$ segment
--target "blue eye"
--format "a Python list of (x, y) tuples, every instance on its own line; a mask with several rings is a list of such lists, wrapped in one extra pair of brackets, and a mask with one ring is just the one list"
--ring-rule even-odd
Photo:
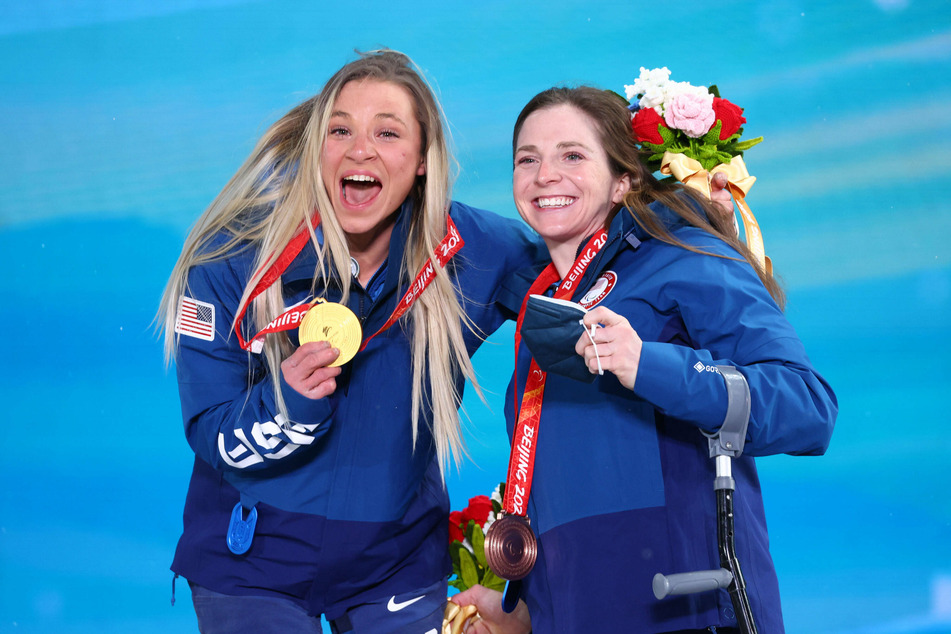
[(571, 152), (566, 155), (566, 159), (570, 161), (577, 161), (585, 159), (582, 155), (576, 152)]

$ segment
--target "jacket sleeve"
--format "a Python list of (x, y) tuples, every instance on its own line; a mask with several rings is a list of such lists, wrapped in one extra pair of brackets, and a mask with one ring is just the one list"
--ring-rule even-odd
[(263, 356), (245, 351), (239, 345), (231, 327), (235, 308), (241, 295), (244, 277), (236, 273), (233, 260), (223, 260), (193, 268), (189, 275), (185, 303), (198, 307), (205, 328), (210, 324), (213, 333), (202, 338), (183, 333), (178, 336), (176, 364), (186, 439), (198, 456), (218, 470), (258, 471), (280, 465), (306, 452), (329, 427), (336, 400), (332, 396), (318, 400), (307, 399), (288, 386), (281, 376), (281, 388), (288, 410), (288, 420), (281, 415), (276, 406), (274, 387)]
[[(684, 344), (644, 342), (634, 391), (668, 416), (692, 422), (706, 432), (716, 432), (728, 411), (726, 385), (715, 366), (732, 365), (747, 378), (751, 394), (751, 412), (745, 451), (748, 455), (793, 454), (823, 454), (828, 446), (838, 409), (835, 394), (823, 378), (814, 370), (795, 331), (747, 262), (687, 252), (670, 266), (671, 280), (664, 289), (675, 298), (677, 312), (688, 340)], [(739, 255), (718, 241), (698, 246), (734, 257)]]
[[(467, 316), (474, 321), (484, 336), (488, 336), (507, 320), (515, 320), (520, 298), (509, 297), (508, 280), (516, 273), (536, 264), (550, 261), (544, 243), (522, 221), (501, 216), (492, 212), (473, 208), (454, 201), (452, 208), (452, 216), (465, 240), (465, 246), (460, 253), (459, 274), (463, 286), (462, 303)], [(476, 349), (470, 346), (470, 353)]]

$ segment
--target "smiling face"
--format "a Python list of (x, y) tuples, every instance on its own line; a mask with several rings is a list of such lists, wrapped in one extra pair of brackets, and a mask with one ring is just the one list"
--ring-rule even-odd
[(331, 200), (335, 214), (352, 247), (363, 248), (383, 235), (387, 240), (395, 220), (395, 213), (409, 194), (417, 177), (426, 173), (422, 151), (422, 134), (410, 93), (402, 87), (389, 82), (368, 79), (348, 83), (339, 91), (328, 125), (326, 139), (321, 150), (322, 179)]
[(520, 215), (545, 240), (559, 273), (563, 273), (561, 262), (567, 259), (569, 267), (582, 240), (604, 227), (610, 213), (630, 188), (630, 176), (613, 176), (595, 124), (589, 116), (574, 106), (562, 104), (537, 110), (526, 118), (516, 141), (513, 178), (513, 195)]

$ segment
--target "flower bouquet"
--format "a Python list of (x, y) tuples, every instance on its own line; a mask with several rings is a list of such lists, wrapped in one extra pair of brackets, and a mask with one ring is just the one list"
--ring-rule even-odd
[(448, 583), (462, 592), (477, 584), (500, 591), (504, 589), (505, 581), (494, 574), (486, 564), (484, 545), (485, 532), (500, 515), (504, 482), (496, 488), (491, 497), (481, 495), (471, 498), (468, 505), (464, 510), (451, 512), (449, 518), (449, 545), (454, 574)]
[(670, 80), (670, 70), (665, 67), (651, 70), (641, 67), (639, 76), (632, 85), (625, 85), (626, 99), (631, 105), (633, 136), (646, 155), (645, 162), (650, 169), (672, 177), (710, 198), (710, 180), (713, 174), (724, 171), (729, 181), (729, 189), (741, 213), (749, 249), (766, 273), (771, 275), (771, 263), (765, 255), (759, 226), (745, 201), (745, 196), (756, 180), (747, 170), (742, 157), (743, 152), (761, 142), (762, 136), (743, 141), (743, 109), (720, 96), (716, 86), (704, 87)]
[(627, 100), (631, 103), (633, 131), (636, 139), (643, 149), (650, 152), (646, 162), (657, 171), (661, 168), (663, 156), (666, 152), (682, 154), (700, 163), (704, 170), (711, 170), (721, 164), (728, 164), (737, 156), (762, 141), (762, 137), (741, 141), (745, 119), (742, 108), (720, 97), (716, 86), (706, 87), (671, 81), (669, 68), (648, 70), (642, 67), (639, 78), (631, 85), (625, 85)]
[[(449, 546), (453, 569), (449, 584), (462, 592), (475, 585), (480, 584), (493, 590), (504, 591), (505, 580), (495, 575), (486, 563), (484, 546), (485, 534), (489, 527), (499, 518), (502, 507), (502, 496), (504, 492), (504, 482), (495, 489), (491, 497), (480, 495), (470, 499), (467, 507), (461, 511), (451, 511), (449, 518)], [(443, 634), (459, 634), (465, 626), (466, 621), (477, 616), (477, 608), (473, 605), (462, 607), (448, 600), (446, 607), (443, 624)]]

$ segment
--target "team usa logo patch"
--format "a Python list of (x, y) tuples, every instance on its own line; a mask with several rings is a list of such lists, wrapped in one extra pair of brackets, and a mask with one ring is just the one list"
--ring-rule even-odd
[(213, 341), (215, 332), (215, 305), (181, 295), (174, 329), (176, 333), (208, 341)]
[(584, 296), (578, 303), (587, 310), (600, 303), (611, 291), (614, 287), (617, 281), (617, 275), (612, 271), (606, 271), (597, 279), (593, 287)]

